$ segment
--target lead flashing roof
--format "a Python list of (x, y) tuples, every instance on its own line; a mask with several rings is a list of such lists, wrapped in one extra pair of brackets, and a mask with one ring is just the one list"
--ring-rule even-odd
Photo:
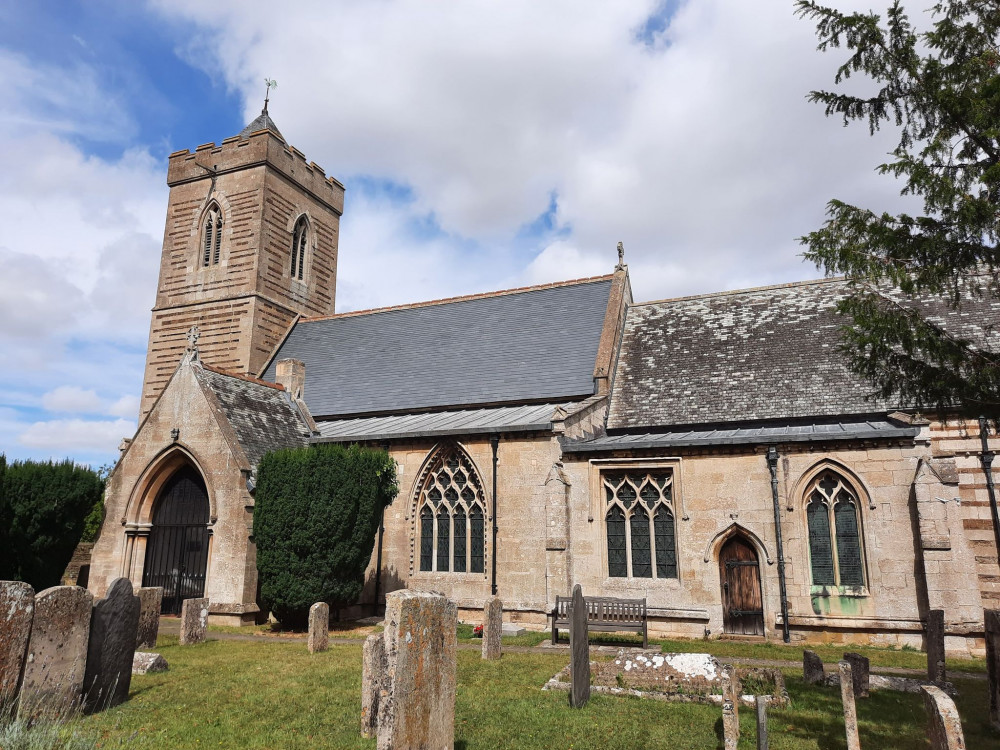
[(571, 400), (594, 394), (593, 374), (612, 282), (609, 276), (546, 286), (359, 313), (349, 313), (297, 322), (276, 353), (262, 377), (274, 381), (276, 361), (287, 358), (302, 360), (306, 368), (304, 399), (315, 418), (401, 413), (463, 407)]

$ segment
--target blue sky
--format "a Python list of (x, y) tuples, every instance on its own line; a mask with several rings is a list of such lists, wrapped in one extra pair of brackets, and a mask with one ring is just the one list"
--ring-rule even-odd
[(65, 2), (0, 0), (0, 62), (5, 102), (0, 114), (0, 376), (0, 450), (10, 458), (67, 458), (99, 465), (114, 459), (118, 441), (133, 433), (164, 221), (166, 155), (233, 135), (260, 111), (265, 76), (279, 80), (269, 109), (287, 139), (348, 186), (341, 236), (337, 308), (348, 310), (605, 273), (614, 266), (616, 241), (624, 241), (636, 298), (651, 299), (815, 277), (819, 271), (802, 263), (796, 238), (821, 223), (825, 202), (835, 196), (880, 208), (898, 205), (896, 189), (872, 172), (892, 143), (827, 120), (804, 94), (829, 84), (838, 58), (816, 54), (813, 30), (782, 4), (750, 4), (736, 0), (621, 0), (617, 3), (514, 0), (444, 5), (411, 0), (285, 3), (277, 19), (271, 4), (247, 0), (178, 0)]

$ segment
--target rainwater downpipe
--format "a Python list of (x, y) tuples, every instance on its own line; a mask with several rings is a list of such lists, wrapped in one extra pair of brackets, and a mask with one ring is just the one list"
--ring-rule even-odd
[(499, 435), (493, 435), (490, 439), (492, 451), (492, 495), (493, 543), (491, 561), (492, 572), (491, 577), (491, 591), (493, 596), (496, 596), (498, 592), (497, 581), (497, 541), (498, 537), (497, 516), (497, 493), (498, 481), (497, 476)]
[(778, 481), (777, 474), (778, 452), (774, 446), (769, 446), (766, 457), (770, 474), (777, 549), (780, 603), (782, 616), (782, 626), (783, 640), (786, 644), (790, 642), (788, 615), (788, 607), (785, 572), (785, 560), (783, 552), (783, 545), (780, 516), (780, 506), (778, 494)]
[[(377, 553), (374, 592), (374, 615), (378, 616), (379, 602), (380, 584), (382, 563), (385, 505), (381, 512), (380, 522), (377, 545)], [(382, 443), (381, 447), (388, 455), (390, 448), (390, 443), (386, 441)]]
[(996, 547), (1000, 557), (1000, 516), (998, 512), (995, 489), (991, 469), (995, 454), (989, 450), (988, 439), (988, 423), (985, 417), (981, 416), (979, 420), (981, 447), (980, 459), (982, 464), (986, 480)]

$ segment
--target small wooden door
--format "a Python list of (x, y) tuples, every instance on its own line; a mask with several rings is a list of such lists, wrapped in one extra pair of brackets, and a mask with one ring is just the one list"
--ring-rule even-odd
[(723, 624), (725, 633), (747, 635), (764, 635), (764, 622), (761, 585), (758, 559), (755, 548), (744, 539), (738, 536), (726, 541), (719, 554), (720, 573), (722, 584), (723, 608)]

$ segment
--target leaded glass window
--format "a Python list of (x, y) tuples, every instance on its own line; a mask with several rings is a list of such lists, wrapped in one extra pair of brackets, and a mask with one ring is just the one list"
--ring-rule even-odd
[(677, 578), (676, 545), (672, 495), (673, 487), (671, 470), (646, 471), (637, 469), (630, 471), (605, 472), (602, 476), (603, 494), (606, 502), (605, 521), (608, 550), (608, 573), (610, 577), (658, 578)]
[(456, 446), (442, 450), (434, 460), (421, 488), (418, 500), (420, 524), (420, 571), (484, 573), (485, 569), (485, 501), (482, 482), (468, 458)]
[(298, 280), (303, 280), (304, 274), (305, 257), (306, 253), (308, 236), (308, 223), (305, 216), (301, 216), (296, 223), (293, 235), (293, 239), (291, 255), (291, 265), (290, 272), (291, 278)]
[(202, 231), (202, 266), (217, 265), (220, 259), (223, 222), (222, 211), (217, 203), (213, 201), (205, 213)]
[(807, 491), (808, 504), (806, 508), (812, 581), (814, 586), (836, 586), (859, 587), (865, 585), (864, 569), (861, 548), (859, 504), (855, 492), (842, 477), (832, 471), (824, 471), (813, 482)]

